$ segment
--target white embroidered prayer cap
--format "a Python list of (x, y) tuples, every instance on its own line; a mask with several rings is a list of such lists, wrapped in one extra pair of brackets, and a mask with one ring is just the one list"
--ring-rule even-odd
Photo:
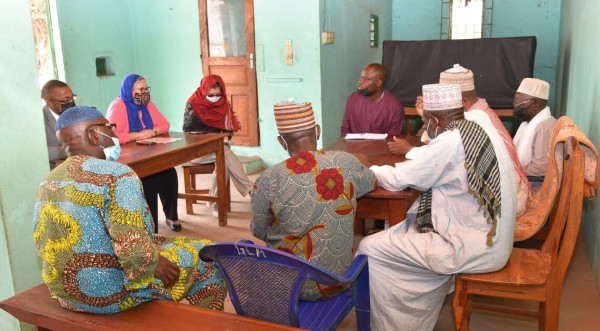
[(454, 64), (453, 68), (451, 68), (440, 73), (439, 84), (458, 84), (463, 92), (475, 90), (474, 81), (474, 76), (472, 71), (463, 67), (458, 64)]
[(427, 111), (438, 111), (459, 108), (463, 108), (462, 94), (460, 85), (456, 84), (430, 84), (422, 86), (423, 98), (423, 109)]
[(525, 94), (542, 99), (548, 100), (549, 94), (550, 85), (545, 81), (539, 79), (533, 78), (524, 78), (521, 83), (517, 91), (518, 92)]

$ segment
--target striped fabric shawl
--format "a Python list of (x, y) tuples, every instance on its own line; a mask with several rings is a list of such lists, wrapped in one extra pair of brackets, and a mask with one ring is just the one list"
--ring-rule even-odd
[[(501, 198), (500, 175), (497, 159), (492, 143), (487, 135), (479, 125), (473, 122), (464, 119), (451, 122), (446, 130), (458, 129), (460, 134), (465, 152), (465, 166), (467, 173), (468, 188), (469, 192), (478, 202), (488, 222), (493, 225), (487, 235), (487, 246), (493, 246), (493, 237), (496, 233), (497, 221), (501, 213)], [(421, 233), (435, 231), (432, 221), (431, 209), (432, 203), (432, 191), (431, 188), (421, 194), (419, 207), (416, 218), (417, 225)]]

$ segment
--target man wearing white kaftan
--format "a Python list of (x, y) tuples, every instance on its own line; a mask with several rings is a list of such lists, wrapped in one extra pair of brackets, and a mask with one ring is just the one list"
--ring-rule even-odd
[(520, 163), (528, 176), (544, 176), (548, 163), (550, 139), (553, 127), (557, 120), (553, 117), (547, 104), (550, 87), (549, 83), (539, 79), (533, 78), (524, 78), (521, 83), (515, 94), (513, 102), (514, 108), (513, 113), (516, 118), (522, 121), (515, 135), (514, 140)]
[(557, 119), (551, 115), (549, 107), (546, 106), (529, 121), (521, 123), (515, 135), (514, 139), (520, 162), (528, 176), (544, 176), (549, 160), (549, 156), (550, 140), (552, 131)]
[(451, 285), (453, 274), (465, 272), (472, 273), (496, 271), (504, 266), (512, 250), (517, 191), (514, 166), (502, 139), (486, 117), (482, 115), (476, 123), (480, 124), (492, 143), (500, 177), (501, 207), (496, 230), (492, 237), (493, 245), (489, 245), (487, 238), (491, 228), (478, 202), (469, 191), (465, 161), (465, 151), (459, 130), (455, 128), (442, 132), (414, 159), (392, 166), (372, 166), (380, 186), (389, 190), (398, 191), (410, 187), (423, 191), (431, 190), (431, 220), (434, 231), (423, 233), (417, 228), (416, 217), (420, 203), (419, 199), (409, 208), (406, 220), (387, 230), (364, 238), (360, 243), (357, 254), (366, 254), (369, 258), (370, 291), (371, 295), (371, 330), (432, 330), (436, 324), (440, 310)]

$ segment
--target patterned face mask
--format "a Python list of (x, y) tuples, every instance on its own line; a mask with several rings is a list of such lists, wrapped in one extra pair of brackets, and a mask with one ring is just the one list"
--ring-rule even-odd
[(146, 105), (149, 103), (150, 99), (150, 94), (149, 92), (146, 92), (142, 93), (136, 93), (134, 96), (134, 102), (139, 105)]

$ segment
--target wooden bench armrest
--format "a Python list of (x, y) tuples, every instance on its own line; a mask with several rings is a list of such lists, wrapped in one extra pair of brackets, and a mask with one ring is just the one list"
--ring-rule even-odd
[(41, 284), (0, 302), (0, 307), (21, 321), (36, 326), (41, 330), (79, 331), (86, 330), (169, 330), (298, 330), (298, 328), (263, 321), (225, 312), (162, 300), (151, 301), (121, 313), (109, 315), (102, 315), (69, 311), (61, 307), (57, 300), (51, 298), (48, 288), (45, 284)]

